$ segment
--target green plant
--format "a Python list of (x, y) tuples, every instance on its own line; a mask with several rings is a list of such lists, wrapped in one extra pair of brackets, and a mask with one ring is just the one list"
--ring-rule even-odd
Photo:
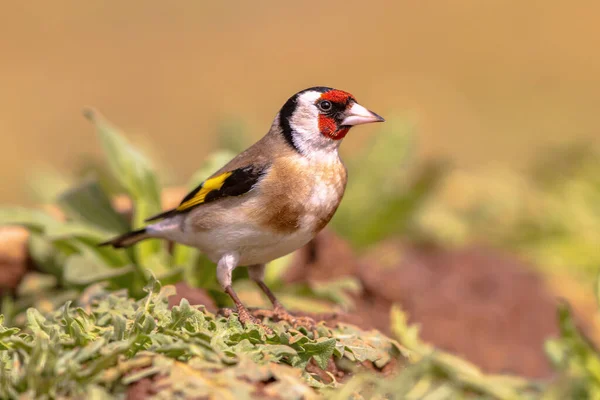
[[(56, 218), (48, 212), (37, 209), (11, 208), (5, 207), (0, 210), (0, 225), (23, 225), (31, 232), (28, 245), (31, 256), (40, 270), (55, 277), (55, 288), (72, 288), (71, 297), (88, 285), (99, 282), (105, 282), (112, 288), (127, 288), (134, 297), (140, 297), (151, 271), (165, 283), (174, 282), (182, 279), (184, 270), (194, 262), (194, 257), (178, 258), (170, 256), (164, 243), (156, 240), (151, 240), (126, 251), (98, 247), (97, 244), (109, 238), (142, 224), (144, 219), (161, 211), (160, 192), (157, 180), (148, 160), (125, 140), (118, 130), (97, 112), (88, 109), (85, 114), (94, 124), (107, 158), (109, 169), (113, 177), (132, 200), (134, 207), (131, 222), (114, 210), (111, 201), (111, 195), (96, 180), (88, 180), (61, 193), (55, 200), (56, 205), (64, 215), (64, 220)], [(19, 299), (23, 306), (54, 298), (55, 289), (41, 293), (33, 292), (29, 304), (25, 298)]]
[(0, 397), (5, 398), (77, 398), (94, 392), (101, 398), (122, 395), (129, 385), (146, 378), (153, 378), (152, 385), (159, 389), (161, 398), (193, 398), (208, 396), (212, 398), (255, 398), (262, 394), (276, 394), (292, 398), (314, 398), (317, 390), (341, 385), (331, 372), (308, 372), (307, 365), (312, 362), (318, 369), (327, 370), (331, 359), (347, 371), (360, 368), (360, 363), (369, 361), (382, 368), (393, 360), (402, 360), (402, 346), (375, 331), (367, 332), (345, 324), (331, 330), (322, 325), (316, 328), (318, 337), (304, 330), (294, 330), (284, 323), (269, 323), (276, 335), (267, 337), (261, 326), (242, 327), (235, 316), (228, 319), (214, 315), (197, 306), (192, 306), (184, 299), (172, 309), (168, 309), (167, 298), (175, 292), (172, 286), (163, 287), (151, 275), (144, 289), (146, 296), (139, 300), (128, 298), (124, 292), (107, 292), (102, 285), (93, 285), (75, 303), (68, 302), (56, 310), (45, 315), (32, 308), (27, 311), (27, 322), (23, 331), (0, 324)]
[[(407, 319), (397, 306), (391, 310), (392, 327), (398, 341), (390, 339), (376, 331), (364, 331), (350, 325), (340, 324), (334, 329), (319, 325), (315, 333), (293, 329), (284, 322), (266, 322), (277, 334), (268, 337), (261, 326), (242, 327), (235, 316), (227, 318), (209, 313), (201, 306), (192, 306), (183, 298), (178, 306), (169, 309), (167, 299), (175, 292), (172, 286), (163, 286), (151, 275), (144, 289), (146, 296), (138, 300), (127, 297), (124, 291), (110, 292), (101, 284), (92, 285), (77, 299), (45, 314), (30, 307), (23, 330), (8, 326), (0, 321), (0, 397), (5, 398), (39, 399), (72, 398), (93, 394), (99, 398), (120, 398), (137, 382), (146, 380), (145, 387), (160, 398), (196, 398), (200, 395), (207, 398), (372, 399), (534, 399), (597, 398), (600, 388), (600, 354), (575, 325), (567, 305), (559, 306), (560, 336), (547, 342), (547, 353), (559, 372), (551, 381), (534, 381), (514, 376), (485, 374), (475, 365), (420, 341), (418, 326), (407, 324)], [(387, 371), (385, 376), (362, 367), (365, 362), (372, 363), (376, 371)]]

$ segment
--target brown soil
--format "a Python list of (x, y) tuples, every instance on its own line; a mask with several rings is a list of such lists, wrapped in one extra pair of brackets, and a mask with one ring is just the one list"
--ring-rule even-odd
[(148, 399), (157, 393), (154, 389), (154, 377), (150, 377), (139, 380), (131, 384), (127, 387), (126, 398), (128, 400), (137, 400)]
[[(533, 377), (549, 376), (551, 370), (543, 351), (544, 340), (557, 333), (555, 317), (555, 300), (540, 277), (521, 261), (488, 248), (475, 246), (465, 249), (452, 251), (435, 248), (425, 248), (393, 241), (383, 243), (357, 261), (344, 241), (325, 231), (313, 244), (313, 248), (306, 248), (299, 251), (298, 261), (288, 275), (289, 281), (308, 280), (325, 280), (346, 275), (356, 275), (363, 284), (364, 290), (356, 299), (356, 307), (351, 314), (334, 316), (329, 322), (343, 321), (354, 323), (365, 328), (375, 328), (390, 334), (389, 315), (391, 304), (398, 303), (409, 316), (410, 322), (421, 324), (421, 338), (441, 348), (462, 356), (482, 367), (485, 371), (499, 373), (513, 373)], [(308, 258), (314, 261), (302, 266)]]
[(379, 255), (373, 252), (366, 260), (360, 275), (366, 292), (401, 305), (413, 321), (421, 324), (422, 338), (446, 350), (465, 357), (491, 372), (509, 372), (535, 377), (544, 376), (550, 373), (550, 366), (543, 352), (544, 341), (549, 337), (557, 334), (555, 311), (555, 300), (545, 287), (543, 280), (517, 259), (484, 247), (473, 247), (456, 251), (446, 251), (438, 249), (420, 249), (408, 246), (397, 245), (398, 251), (402, 252), (403, 258), (393, 270), (372, 261)]

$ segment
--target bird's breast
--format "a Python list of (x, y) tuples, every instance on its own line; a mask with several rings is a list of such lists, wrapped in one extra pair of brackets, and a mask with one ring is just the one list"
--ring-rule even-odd
[(279, 163), (274, 163), (260, 188), (265, 200), (261, 220), (263, 225), (277, 232), (290, 234), (300, 230), (315, 235), (330, 221), (338, 207), (345, 191), (347, 179), (346, 168), (337, 157), (332, 161), (285, 160)]
[(184, 219), (182, 232), (189, 232), (186, 235), (173, 239), (199, 248), (215, 262), (225, 253), (235, 251), (240, 254), (240, 264), (247, 265), (267, 262), (296, 250), (310, 241), (332, 218), (343, 196), (346, 184), (346, 170), (341, 161), (333, 163), (310, 163), (288, 159), (284, 161), (275, 161), (255, 188), (243, 196), (227, 198), (204, 205), (193, 211)]

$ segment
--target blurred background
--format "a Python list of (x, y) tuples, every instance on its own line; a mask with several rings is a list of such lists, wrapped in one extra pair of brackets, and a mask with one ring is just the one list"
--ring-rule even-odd
[[(99, 156), (99, 149), (80, 111), (85, 104), (97, 107), (151, 150), (167, 168), (161, 179), (181, 184), (198, 168), (199, 162), (215, 145), (215, 128), (222, 119), (237, 118), (245, 122), (252, 137), (257, 139), (267, 130), (275, 113), (290, 95), (303, 88), (320, 84), (351, 91), (360, 101), (386, 117), (395, 112), (411, 118), (417, 125), (420, 157), (447, 156), (459, 164), (475, 167), (494, 161), (521, 164), (550, 144), (578, 138), (598, 142), (600, 138), (596, 108), (600, 101), (600, 57), (595, 49), (600, 29), (596, 20), (600, 5), (592, 0), (580, 3), (506, 0), (437, 2), (391, 1), (316, 1), (285, 3), (270, 0), (258, 3), (179, 1), (176, 7), (157, 0), (121, 2), (117, 4), (57, 0), (50, 3), (5, 2), (0, 17), (0, 88), (0, 145), (8, 150), (0, 160), (3, 184), (1, 202), (28, 202), (26, 183), (33, 166), (44, 162), (69, 171), (88, 156)], [(372, 134), (374, 128), (364, 127), (343, 144), (347, 154)]]
[[(387, 118), (387, 123), (353, 130), (341, 148), (350, 171), (349, 190), (330, 228), (310, 247), (271, 268), (270, 282), (287, 297), (284, 302), (300, 309), (331, 310), (317, 299), (354, 312), (352, 322), (390, 332), (389, 309), (399, 303), (411, 322), (421, 323), (423, 339), (475, 362), (486, 371), (547, 378), (566, 358), (561, 342), (550, 349), (545, 339), (557, 336), (556, 299), (563, 296), (573, 305), (577, 322), (594, 343), (600, 343), (600, 327), (594, 293), (600, 257), (600, 120), (596, 109), (600, 103), (599, 2), (490, 0), (441, 2), (426, 1), (176, 2), (152, 0), (111, 3), (56, 0), (48, 3), (4, 2), (0, 19), (0, 127), (2, 203), (32, 206), (53, 201), (57, 194), (94, 170), (109, 195), (123, 192), (119, 172), (107, 178), (105, 155), (92, 126), (80, 115), (83, 106), (94, 106), (125, 132), (124, 136), (150, 158), (162, 186), (176, 188), (162, 204), (174, 205), (191, 185), (245, 146), (263, 135), (284, 101), (299, 90), (320, 84), (352, 92), (362, 104)], [(197, 302), (227, 305), (211, 276), (193, 274), (210, 270), (198, 256), (175, 254), (171, 267), (184, 260), (194, 273), (183, 272), (188, 287), (206, 289)], [(91, 282), (112, 278), (111, 284), (135, 291), (110, 273), (80, 280), (83, 268), (66, 273), (59, 264), (41, 271), (59, 278), (48, 286), (72, 285), (78, 290)], [(240, 278), (239, 291), (244, 299), (255, 304), (264, 300)], [(58, 201), (66, 216), (77, 220), (84, 214), (73, 213), (73, 196)], [(36, 296), (14, 306), (15, 322), (24, 305), (41, 304)], [(108, 267), (121, 267), (127, 262), (112, 254)], [(92, 213), (81, 219), (87, 223), (100, 222)], [(117, 209), (128, 213), (132, 206), (121, 201)], [(102, 228), (119, 231), (120, 223)], [(22, 222), (10, 216), (0, 220)]]

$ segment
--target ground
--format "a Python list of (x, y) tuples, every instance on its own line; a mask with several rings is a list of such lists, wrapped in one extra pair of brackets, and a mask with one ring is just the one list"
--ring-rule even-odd
[[(528, 265), (514, 257), (483, 246), (474, 246), (460, 250), (445, 250), (433, 247), (421, 247), (393, 240), (381, 244), (360, 258), (355, 257), (348, 244), (327, 230), (314, 243), (299, 251), (286, 277), (287, 282), (312, 281), (324, 281), (346, 275), (358, 277), (365, 289), (354, 298), (356, 309), (347, 314), (321, 315), (331, 323), (342, 321), (356, 324), (363, 328), (375, 328), (390, 334), (389, 313), (392, 303), (400, 304), (412, 321), (420, 324), (422, 339), (474, 362), (487, 372), (519, 374), (530, 377), (547, 377), (552, 370), (543, 352), (543, 344), (546, 339), (557, 334), (556, 315), (556, 300), (541, 278)], [(201, 291), (179, 283), (177, 296), (171, 300), (175, 305), (180, 297), (187, 297), (194, 304), (208, 304), (208, 309), (214, 309), (214, 303)]]
[[(354, 296), (355, 308), (351, 313), (319, 316), (332, 324), (338, 321), (351, 322), (363, 328), (375, 328), (389, 334), (389, 309), (396, 302), (407, 312), (411, 321), (420, 324), (422, 339), (474, 362), (488, 372), (517, 374), (532, 377), (544, 377), (550, 375), (550, 367), (543, 353), (543, 340), (557, 334), (555, 311), (556, 300), (541, 277), (530, 266), (514, 257), (484, 246), (473, 246), (457, 250), (446, 250), (435, 247), (420, 246), (393, 239), (383, 242), (360, 256), (356, 255), (346, 242), (326, 229), (310, 245), (298, 251), (285, 277), (287, 282), (311, 282), (326, 281), (348, 275), (359, 279), (363, 287), (362, 292)], [(5, 235), (1, 244), (3, 268), (0, 268), (0, 285), (3, 291), (12, 291), (24, 273), (32, 267), (23, 248), (21, 231)], [(177, 285), (177, 295), (170, 299), (170, 304), (177, 304), (180, 298), (185, 297), (193, 304), (203, 304), (213, 312), (216, 308), (214, 302), (203, 290), (189, 287), (182, 283)]]

